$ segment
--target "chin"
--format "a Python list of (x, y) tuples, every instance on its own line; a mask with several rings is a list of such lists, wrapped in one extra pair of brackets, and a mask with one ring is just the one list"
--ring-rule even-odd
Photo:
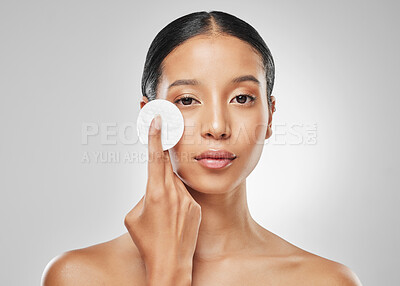
[[(221, 181), (217, 182), (213, 180), (210, 180), (206, 178), (203, 180), (194, 178), (195, 181), (193, 183), (193, 179), (189, 180), (186, 180), (182, 179), (183, 182), (186, 186), (189, 192), (193, 192), (194, 191), (199, 193), (208, 194), (223, 194), (228, 193), (236, 187), (238, 182), (226, 181)], [(236, 184), (232, 184), (232, 183), (236, 183)]]
[(192, 190), (200, 193), (209, 194), (221, 194), (228, 193), (242, 183), (245, 179), (247, 175), (243, 173), (243, 169), (238, 165), (234, 166), (233, 164), (225, 169), (209, 170), (203, 168), (197, 165), (197, 161), (192, 164), (183, 164), (179, 166), (174, 165), (174, 171), (186, 186), (189, 192)]

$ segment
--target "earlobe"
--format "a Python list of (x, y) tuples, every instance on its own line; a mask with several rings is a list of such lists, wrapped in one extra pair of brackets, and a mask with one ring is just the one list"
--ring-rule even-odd
[(148, 98), (146, 96), (142, 96), (142, 98), (140, 102), (140, 109), (144, 107), (143, 106), (147, 103), (148, 103)]
[(273, 96), (271, 96), (271, 107), (272, 113), (276, 111), (275, 105), (276, 103), (276, 98)]
[(274, 96), (271, 96), (271, 109), (272, 111), (269, 110), (269, 120), (266, 133), (265, 139), (268, 139), (272, 134), (272, 116), (273, 114), (276, 110), (275, 106), (276, 100)]
[(268, 125), (267, 128), (265, 139), (268, 139), (272, 134), (272, 132), (271, 125)]

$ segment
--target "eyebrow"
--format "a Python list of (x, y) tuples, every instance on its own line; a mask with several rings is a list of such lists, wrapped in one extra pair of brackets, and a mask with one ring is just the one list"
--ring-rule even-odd
[[(171, 85), (169, 85), (168, 89), (175, 86), (190, 85), (198, 85), (202, 84), (197, 80), (193, 79), (182, 79), (174, 81)], [(231, 82), (234, 83), (238, 83), (242, 82), (249, 81), (256, 83), (258, 85), (260, 85), (260, 81), (256, 79), (253, 75), (243, 75), (245, 76), (240, 76), (233, 79), (232, 80)]]
[(255, 82), (256, 84), (260, 85), (260, 81), (257, 79), (252, 75), (245, 75), (243, 76), (237, 77), (232, 80), (232, 83), (238, 83), (242, 82), (247, 81)]

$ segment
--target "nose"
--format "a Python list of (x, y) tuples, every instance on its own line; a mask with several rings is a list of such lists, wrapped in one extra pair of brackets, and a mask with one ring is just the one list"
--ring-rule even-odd
[(231, 131), (229, 121), (229, 115), (226, 109), (219, 103), (213, 102), (210, 106), (204, 109), (205, 111), (203, 115), (203, 119), (201, 120), (202, 124), (202, 128), (201, 135), (206, 139), (216, 139), (214, 140), (228, 139), (231, 135)]

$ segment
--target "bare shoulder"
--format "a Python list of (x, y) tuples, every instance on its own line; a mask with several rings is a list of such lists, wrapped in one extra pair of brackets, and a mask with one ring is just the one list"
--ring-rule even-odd
[(124, 279), (135, 277), (140, 278), (137, 273), (140, 273), (142, 266), (135, 252), (130, 249), (126, 249), (121, 237), (113, 240), (84, 248), (67, 251), (55, 257), (47, 264), (42, 275), (42, 286), (54, 286), (87, 285), (85, 286), (98, 285), (125, 285)]
[(101, 267), (98, 260), (94, 259), (91, 255), (87, 255), (87, 251), (84, 249), (80, 249), (76, 250), (72, 250), (61, 254), (55, 257), (49, 262), (44, 271), (42, 277), (42, 286), (50, 286), (57, 285), (61, 286), (74, 285), (96, 285), (103, 285), (99, 282), (103, 280), (101, 276)]
[(303, 269), (305, 273), (307, 273), (311, 279), (320, 285), (333, 286), (362, 286), (361, 282), (355, 273), (347, 266), (341, 263), (307, 252), (305, 261)]
[[(343, 264), (309, 252), (294, 245), (273, 233), (268, 232), (269, 244), (274, 251), (268, 255), (266, 261), (272, 261), (276, 262), (277, 268), (275, 273), (278, 273), (279, 281), (285, 281), (284, 285), (313, 285), (336, 286), (363, 286), (355, 273), (347, 266)], [(268, 268), (271, 269), (271, 264), (267, 264)], [(274, 284), (279, 284), (276, 280)], [(272, 260), (268, 257), (273, 257)]]

